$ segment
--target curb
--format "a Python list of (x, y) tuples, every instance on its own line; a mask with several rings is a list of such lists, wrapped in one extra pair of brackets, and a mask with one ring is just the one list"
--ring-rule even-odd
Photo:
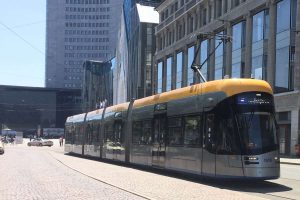
[(280, 162), (280, 164), (284, 164), (295, 165), (300, 165), (300, 163), (296, 163), (286, 162)]

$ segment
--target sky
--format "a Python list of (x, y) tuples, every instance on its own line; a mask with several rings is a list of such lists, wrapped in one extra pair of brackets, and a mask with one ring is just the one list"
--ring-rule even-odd
[(0, 12), (0, 85), (30, 86), (37, 87), (44, 87), (45, 67), (45, 48), (46, 14), (46, 0), (9, 0), (7, 1), (1, 1)]

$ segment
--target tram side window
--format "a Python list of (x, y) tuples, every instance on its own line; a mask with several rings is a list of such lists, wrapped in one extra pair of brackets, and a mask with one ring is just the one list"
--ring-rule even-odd
[(76, 131), (75, 144), (82, 144), (83, 141), (81, 141), (85, 138), (83, 138), (83, 134), (84, 130), (83, 132), (83, 127), (84, 126), (80, 125), (76, 128)]
[(216, 131), (218, 140), (217, 144), (217, 154), (227, 154), (231, 155), (240, 153), (239, 140), (237, 133), (235, 130), (234, 125), (234, 119), (227, 114), (220, 115), (216, 122)]
[(200, 131), (200, 125), (201, 121), (200, 116), (189, 116), (184, 118), (185, 119), (184, 134), (184, 145), (189, 146), (200, 146), (202, 143)]
[(91, 144), (92, 139), (91, 135), (92, 137), (92, 125), (90, 124), (88, 124), (86, 130), (86, 140), (85, 138), (86, 144)]
[(66, 144), (70, 144), (71, 140), (71, 127), (66, 127), (65, 132), (66, 137), (65, 138), (65, 142)]
[(104, 130), (105, 134), (105, 140), (108, 144), (109, 143), (114, 141), (113, 135), (114, 137), (113, 130), (113, 125), (111, 124), (106, 124), (105, 127), (105, 132)]
[(182, 124), (182, 119), (180, 118), (169, 118), (168, 121), (169, 140), (169, 145), (172, 146), (183, 145), (183, 141)]
[(89, 139), (89, 135), (90, 125), (88, 124), (86, 128), (85, 138), (85, 142), (88, 143)]
[(144, 127), (142, 134), (141, 143), (144, 144), (152, 144), (152, 136), (151, 138), (152, 132), (152, 122), (151, 120), (147, 120), (143, 122), (143, 129)]
[(142, 122), (140, 121), (135, 121), (134, 123), (133, 121), (132, 130), (132, 143), (135, 144), (140, 144), (140, 140), (142, 135), (143, 128), (142, 130)]
[(92, 124), (92, 133), (93, 137), (92, 138), (92, 142), (98, 142), (98, 137), (97, 124)]
[(115, 122), (114, 128), (114, 132), (115, 142), (117, 142), (121, 144), (122, 142), (123, 144), (122, 131), (122, 123), (120, 122)]
[(95, 128), (96, 134), (96, 142), (100, 142), (100, 124), (99, 124), (96, 126), (94, 126), (98, 128)]

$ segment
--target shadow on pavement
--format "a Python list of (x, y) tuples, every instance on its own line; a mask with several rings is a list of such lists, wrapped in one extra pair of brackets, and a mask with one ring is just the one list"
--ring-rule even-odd
[(277, 192), (283, 192), (292, 190), (292, 188), (280, 184), (267, 181), (263, 180), (251, 180), (231, 179), (202, 177), (202, 176), (174, 171), (165, 170), (158, 168), (154, 168), (147, 166), (142, 166), (134, 164), (129, 164), (118, 161), (89, 157), (85, 157), (80, 155), (72, 154), (64, 154), (67, 155), (87, 159), (92, 160), (99, 161), (104, 163), (116, 165), (143, 171), (150, 172), (168, 177), (189, 181), (214, 187), (236, 191), (243, 192), (255, 193), (259, 193), (263, 194)]

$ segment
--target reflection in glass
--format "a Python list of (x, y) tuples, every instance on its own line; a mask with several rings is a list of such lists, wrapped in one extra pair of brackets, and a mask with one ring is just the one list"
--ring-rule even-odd
[(170, 91), (171, 90), (172, 78), (172, 57), (169, 57), (167, 60), (167, 69), (166, 84), (166, 91)]
[(264, 53), (264, 47), (265, 41), (268, 37), (269, 27), (269, 12), (268, 10), (264, 10), (260, 12), (253, 16), (253, 20), (252, 31), (253, 29), (252, 36), (252, 64), (251, 73), (254, 77), (256, 79), (263, 79), (266, 77), (265, 74), (265, 64), (267, 59), (267, 55), (265, 54)]
[(188, 66), (187, 71), (188, 69), (187, 85), (189, 86), (193, 84), (194, 84), (194, 73), (192, 69), (191, 68), (192, 63), (194, 58), (195, 51), (195, 47), (194, 46), (190, 46), (192, 47), (188, 48)]
[(157, 93), (162, 93), (163, 77), (163, 62), (159, 62), (158, 65), (158, 67), (157, 74), (158, 72), (157, 77)]
[(290, 79), (292, 78), (290, 72), (290, 59), (291, 37), (291, 18), (295, 18), (291, 14), (296, 16), (296, 12), (291, 12), (291, 1), (294, 5), (294, 1), (288, 0), (284, 0), (277, 3), (277, 21), (276, 28), (277, 26), (276, 43), (276, 55), (275, 78), (275, 92), (284, 92), (288, 91), (293, 88), (290, 84)]
[(283, 31), (291, 29), (290, 28), (290, 16), (291, 18), (290, 0), (284, 0), (277, 3), (277, 33), (279, 33)]
[[(215, 40), (215, 49), (218, 45), (220, 46), (216, 49), (215, 54), (215, 70), (214, 79), (217, 80), (222, 79), (223, 75), (223, 69), (224, 49), (224, 45), (222, 41), (216, 37)], [(216, 35), (223, 35), (224, 33), (225, 32), (221, 32)], [(222, 43), (219, 45), (219, 44), (221, 41)]]
[(181, 118), (170, 118), (168, 119), (168, 123), (169, 129), (168, 127), (169, 135), (169, 144), (172, 145), (181, 145), (183, 144), (182, 127), (182, 122)]
[(192, 117), (185, 117), (185, 121), (184, 136), (184, 144), (187, 145), (200, 145), (201, 141), (200, 132), (200, 117), (198, 116), (194, 116)]
[(232, 37), (233, 35), (232, 48), (232, 77), (234, 78), (238, 78), (242, 77), (242, 72), (244, 65), (244, 57), (242, 49), (244, 47), (245, 41), (245, 21), (240, 22), (240, 23), (233, 25), (232, 30), (233, 32)]
[[(201, 71), (202, 75), (207, 79), (208, 71), (208, 61), (206, 61), (206, 60), (208, 56), (208, 40), (205, 40), (201, 42), (201, 49), (200, 62), (202, 66)], [(205, 64), (204, 62), (205, 60)]]
[(276, 49), (276, 67), (275, 84), (277, 88), (277, 91), (286, 91), (289, 87), (289, 46), (279, 49)]
[(176, 89), (179, 88), (183, 87), (182, 86), (182, 74), (183, 58), (183, 54), (184, 53), (180, 52), (178, 54), (177, 52), (176, 63), (177, 63), (176, 68)]

